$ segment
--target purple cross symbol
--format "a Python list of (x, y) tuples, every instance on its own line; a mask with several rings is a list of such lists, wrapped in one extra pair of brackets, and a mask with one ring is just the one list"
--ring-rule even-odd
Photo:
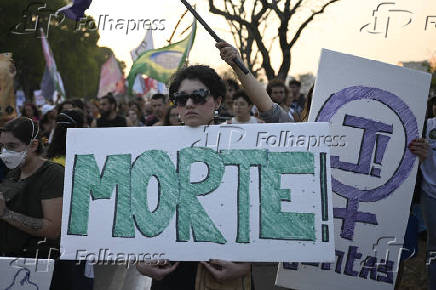
[(348, 199), (346, 208), (334, 208), (334, 217), (337, 218), (342, 219), (343, 221), (341, 229), (341, 237), (345, 239), (352, 240), (356, 223), (358, 222), (370, 224), (377, 225), (378, 223), (376, 219), (376, 215), (371, 213), (360, 212), (358, 211), (359, 205), (359, 201), (356, 199)]

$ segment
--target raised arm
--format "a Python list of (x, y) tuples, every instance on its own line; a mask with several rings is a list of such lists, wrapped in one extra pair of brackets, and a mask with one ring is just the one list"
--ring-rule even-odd
[(236, 74), (244, 89), (251, 100), (256, 106), (260, 112), (264, 112), (269, 111), (273, 108), (273, 103), (266, 90), (260, 82), (249, 72), (248, 74), (244, 74), (239, 68), (232, 60), (234, 58), (242, 59), (241, 58), (236, 48), (225, 42), (219, 42), (215, 45), (220, 51), (220, 55), (223, 60), (232, 67)]

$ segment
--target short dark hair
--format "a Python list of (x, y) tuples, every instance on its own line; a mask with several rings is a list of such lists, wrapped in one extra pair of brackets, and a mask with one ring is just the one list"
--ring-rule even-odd
[(236, 80), (230, 79), (225, 79), (224, 81), (228, 87), (230, 87), (234, 89), (235, 91), (239, 89), (239, 85), (238, 82), (234, 81)]
[(157, 93), (158, 94), (154, 94), (150, 97), (152, 98), (150, 99), (157, 100), (161, 99), (162, 101), (162, 103), (166, 103), (166, 96), (165, 94)]
[(58, 113), (62, 112), (64, 109), (63, 110), (64, 105), (69, 104), (73, 106), (73, 102), (69, 100), (67, 100), (65, 101), (60, 104), (59, 104), (57, 109)]
[(243, 89), (241, 89), (237, 91), (233, 94), (232, 99), (233, 100), (235, 100), (239, 98), (242, 98), (250, 105), (254, 104), (252, 102), (248, 96)]
[(32, 110), (32, 112), (33, 116), (31, 117), (38, 117), (38, 110), (36, 105), (32, 103), (28, 102), (26, 102), (23, 106), (22, 110), (21, 111), (21, 115), (26, 116), (25, 109), (26, 106), (31, 106)]
[(78, 108), (81, 110), (84, 110), (84, 103), (81, 99), (77, 98), (76, 98), (71, 101), (73, 106), (73, 107)]
[(51, 142), (47, 151), (47, 158), (51, 159), (58, 156), (64, 156), (66, 153), (66, 136), (67, 128), (82, 128), (84, 124), (84, 112), (78, 109), (74, 109), (72, 110), (67, 110), (59, 114), (56, 119), (56, 126), (53, 134), (53, 138)]
[(43, 148), (41, 140), (39, 138), (39, 128), (38, 124), (31, 119), (26, 117), (18, 117), (6, 123), (0, 131), (3, 132), (8, 132), (12, 134), (16, 138), (28, 146), (34, 139), (38, 140), (38, 146), (36, 152), (39, 156), (43, 152)]
[(202, 82), (209, 90), (211, 95), (216, 99), (219, 97), (224, 97), (226, 94), (226, 89), (224, 81), (221, 78), (216, 72), (216, 71), (208, 66), (204, 65), (193, 65), (179, 70), (172, 76), (169, 91), (170, 96), (173, 96), (175, 92), (179, 89), (181, 82), (186, 79), (194, 80), (198, 80)]
[(289, 87), (294, 86), (301, 87), (301, 82), (294, 79), (291, 79), (288, 84)]
[(107, 94), (101, 98), (101, 100), (106, 99), (111, 105), (115, 105), (116, 108), (117, 106), (117, 102), (112, 93), (109, 93)]
[(285, 94), (289, 93), (288, 92), (288, 90), (285, 84), (282, 80), (278, 79), (273, 79), (269, 81), (267, 85), (267, 92), (269, 96), (271, 96), (272, 90), (273, 88), (278, 87), (283, 87), (285, 90)]

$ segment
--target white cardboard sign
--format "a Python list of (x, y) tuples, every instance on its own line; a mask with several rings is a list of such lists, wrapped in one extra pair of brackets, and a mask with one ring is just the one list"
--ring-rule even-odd
[(54, 260), (50, 259), (40, 259), (18, 258), (14, 258), (0, 257), (0, 290), (16, 290), (21, 289), (44, 290), (49, 290), (53, 273)]
[(420, 137), (426, 110), (426, 104), (431, 76), (426, 73), (416, 71), (327, 50), (322, 50), (309, 121), (331, 122), (332, 135), (345, 135), (346, 146), (331, 148), (332, 182), (336, 253), (335, 264), (309, 264), (287, 263), (280, 265), (276, 283), (282, 286), (297, 289), (393, 289), (397, 274), (398, 264), (409, 214), (409, 209), (414, 189), (418, 160), (408, 149), (407, 145), (414, 139)]
[(220, 259), (236, 261), (333, 261), (334, 255), (331, 191), (329, 164), (329, 146), (340, 146), (341, 141), (338, 136), (330, 136), (328, 123), (292, 124), (226, 125), (194, 128), (184, 127), (115, 128), (99, 129), (68, 129), (61, 245), (64, 259), (72, 259), (132, 261), (158, 259), (169, 259), (174, 261)]

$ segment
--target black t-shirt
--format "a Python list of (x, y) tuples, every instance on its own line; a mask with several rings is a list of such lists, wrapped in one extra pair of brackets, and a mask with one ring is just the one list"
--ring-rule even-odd
[(181, 262), (174, 271), (169, 274), (163, 279), (161, 281), (153, 280), (151, 290), (175, 290), (173, 289), (182, 290), (195, 290), (195, 282), (198, 262)]
[(148, 116), (145, 120), (145, 126), (152, 126), (159, 121), (159, 119), (153, 115)]
[(113, 119), (107, 119), (102, 117), (102, 118), (97, 119), (97, 127), (101, 128), (102, 127), (126, 127), (127, 125), (126, 119), (124, 117), (120, 116), (117, 116)]
[[(64, 167), (56, 163), (45, 161), (41, 167), (33, 174), (27, 178), (22, 180), (19, 179), (21, 171), (19, 168), (11, 170), (0, 185), (0, 188), (4, 193), (6, 204), (9, 210), (34, 218), (43, 218), (41, 200), (57, 198), (63, 196), (64, 175)], [(25, 257), (35, 257), (37, 248), (39, 248), (39, 258), (47, 258), (49, 249), (54, 248), (59, 249), (59, 239), (53, 240), (46, 239), (46, 242), (38, 244), (38, 242), (44, 240), (44, 237), (34, 237), (5, 222), (0, 220), (0, 256)]]

